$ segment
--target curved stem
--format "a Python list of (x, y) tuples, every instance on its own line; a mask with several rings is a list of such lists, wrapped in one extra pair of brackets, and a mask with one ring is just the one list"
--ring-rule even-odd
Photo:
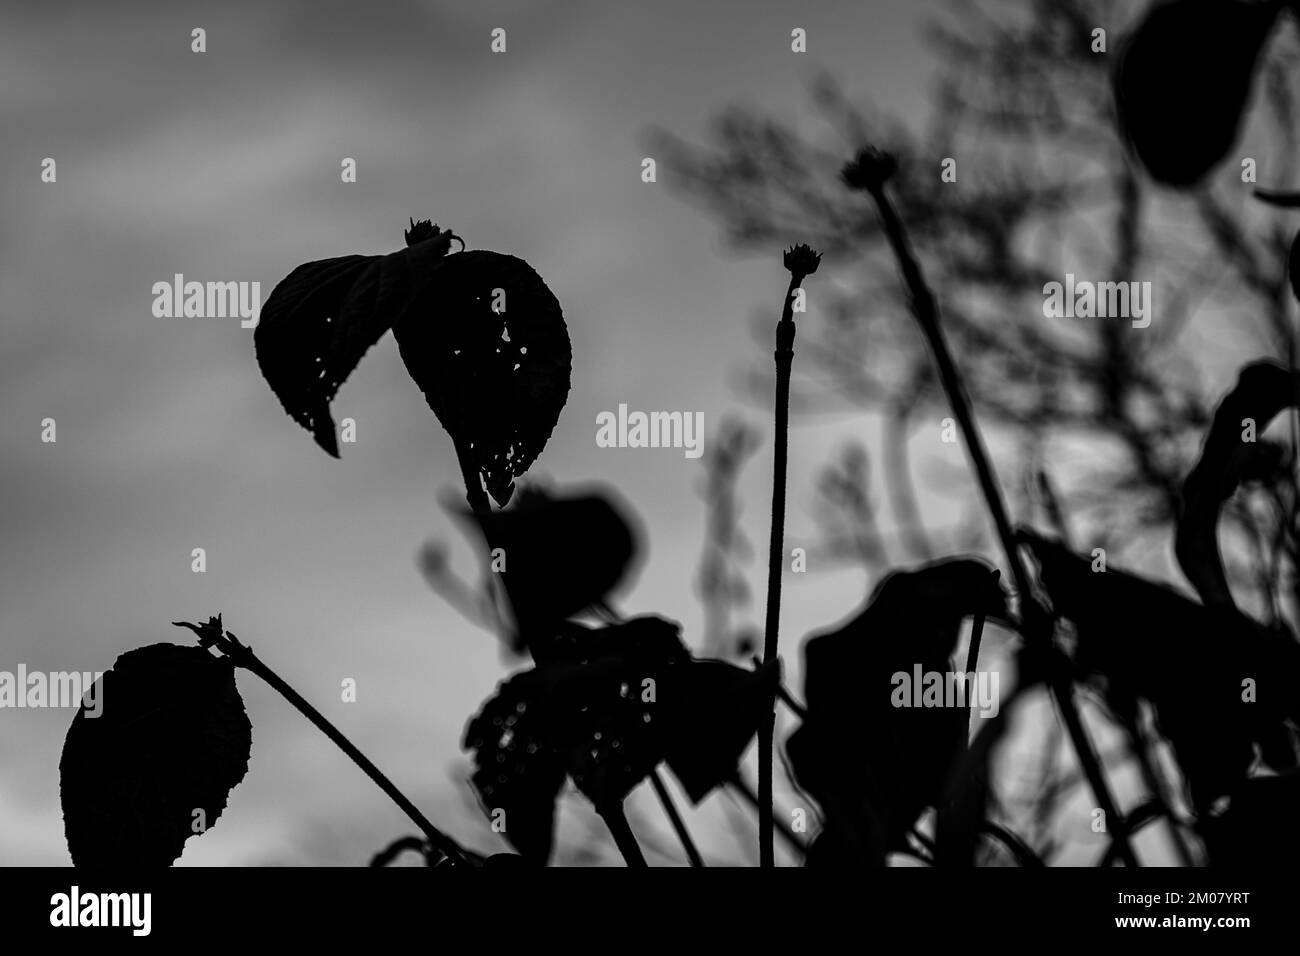
[(421, 837), (407, 836), (395, 840), (382, 850), (375, 854), (369, 865), (377, 868), (386, 867), (404, 852), (412, 851), (420, 853), (426, 860), (426, 865), (430, 865), (427, 854), (427, 841)]

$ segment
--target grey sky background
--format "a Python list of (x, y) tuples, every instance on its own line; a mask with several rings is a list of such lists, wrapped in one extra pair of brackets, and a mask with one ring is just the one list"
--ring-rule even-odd
[[(672, 450), (597, 449), (595, 414), (616, 409), (703, 411), (709, 435), (729, 410), (771, 430), (736, 388), (737, 375), (763, 353), (750, 334), (754, 315), (775, 316), (787, 280), (776, 248), (763, 260), (732, 256), (715, 224), (660, 183), (639, 180), (649, 126), (699, 140), (719, 108), (743, 100), (795, 117), (818, 69), (896, 115), (925, 116), (931, 63), (919, 33), (936, 2), (530, 3), (338, 3), (7, 4), (0, 18), (0, 119), (5, 130), (0, 235), (0, 670), (102, 670), (135, 645), (190, 639), (168, 623), (223, 612), (227, 625), (329, 716), (443, 827), (482, 850), (495, 845), (453, 780), (463, 723), (507, 672), (494, 637), (466, 622), (423, 584), (413, 558), (429, 536), (451, 542), (456, 570), (477, 577), (474, 555), (438, 497), (462, 498), (453, 448), (405, 371), (391, 337), (369, 354), (334, 402), (335, 418), (355, 417), (359, 440), (331, 461), (282, 410), (254, 363), (251, 334), (234, 319), (155, 319), (150, 286), (181, 271), (188, 279), (261, 281), (263, 298), (300, 261), (400, 249), (407, 217), (429, 217), (480, 247), (527, 258), (563, 303), (574, 348), (570, 401), (532, 476), (616, 484), (648, 528), (649, 555), (622, 608), (677, 618), (696, 644), (702, 619), (693, 584), (702, 538), (701, 463)], [(239, 677), (255, 730), (250, 771), (212, 832), (190, 841), (181, 864), (280, 862), (363, 863), (381, 844), (414, 828), (340, 752), (254, 677)], [(0, 863), (65, 865), (57, 764), (71, 710), (0, 710)], [(788, 577), (782, 651), (795, 664), (803, 635), (848, 615), (866, 594), (862, 573), (847, 571)], [(812, 478), (839, 442), (870, 436), (861, 417), (839, 415), (802, 425), (792, 437), (789, 539), (810, 541)], [(766, 541), (771, 444), (763, 445), (744, 482), (746, 531), (754, 542)], [(714, 797), (693, 821), (707, 854), (743, 859)], [(790, 29), (807, 29), (809, 53), (790, 53)], [(357, 158), (358, 183), (340, 183), (341, 158)], [(493, 56), (488, 33), (506, 28), (509, 52)], [(358, 703), (339, 702), (342, 678), (358, 680)], [(43, 157), (57, 159), (58, 183), (40, 182)], [(207, 53), (190, 52), (190, 30), (207, 29)], [(39, 440), (44, 417), (57, 419), (57, 445)], [(190, 572), (193, 547), (207, 549), (207, 573)], [(661, 825), (652, 798), (639, 797), (649, 828)], [(761, 602), (764, 570), (755, 562), (749, 578)]]

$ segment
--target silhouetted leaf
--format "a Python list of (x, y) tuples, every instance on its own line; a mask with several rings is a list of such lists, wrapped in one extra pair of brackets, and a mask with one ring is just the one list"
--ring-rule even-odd
[(476, 771), (471, 778), (486, 811), (505, 809), (505, 836), (525, 857), (542, 863), (551, 853), (554, 802), (566, 774), (596, 807), (617, 804), (661, 762), (666, 762), (696, 803), (716, 786), (732, 778), (743, 751), (756, 732), (765, 707), (770, 710), (776, 677), (775, 666), (751, 672), (717, 661), (694, 661), (680, 639), (678, 626), (649, 615), (595, 630), (570, 623), (547, 663), (508, 678), (468, 725), (463, 745), (474, 753)]
[(475, 752), (475, 770), (471, 780), (490, 819), (503, 812), (504, 836), (525, 858), (544, 865), (549, 858), (553, 844), (554, 804), (566, 775), (566, 766), (554, 739), (548, 734), (549, 720), (539, 713), (548, 705), (544, 682), (536, 670), (529, 670), (505, 680), (467, 725), (462, 746)]
[(633, 529), (628, 512), (616, 502), (611, 489), (561, 496), (529, 487), (508, 510), (486, 514), (462, 513), (479, 526), (490, 549), (504, 551), (505, 570), (497, 572), (515, 618), (514, 651), (527, 647), (539, 664), (549, 659), (549, 643), (562, 630), (561, 623), (589, 607), (602, 604), (624, 578), (639, 550), (639, 535)]
[(434, 269), (450, 248), (451, 234), (433, 228), (410, 237), (422, 240), (389, 255), (352, 255), (310, 262), (298, 266), (276, 286), (263, 307), (253, 335), (257, 359), (263, 375), (291, 417), (314, 435), (316, 442), (329, 454), (338, 458), (337, 437), (329, 406), (338, 389), (366, 353), (405, 311), (434, 274)]
[(247, 773), (252, 729), (236, 686), (232, 663), (201, 648), (160, 643), (124, 653), (101, 679), (99, 716), (89, 718), (83, 704), (69, 729), (60, 765), (62, 807), (69, 850), (76, 866), (168, 866), (181, 854), (197, 819), (210, 828), (225, 808), (229, 792)]
[[(1294, 753), (1284, 721), (1300, 719), (1300, 646), (1285, 628), (1269, 629), (1229, 606), (1202, 607), (1165, 586), (1111, 567), (1095, 573), (1089, 560), (1029, 531), (1019, 532), (1041, 567), (1041, 578), (1056, 611), (1074, 623), (1078, 633), (1076, 664), (1083, 671), (1101, 678), (1107, 701), (1126, 722), (1134, 720), (1139, 697), (1154, 705), (1160, 730), (1171, 741), (1196, 806), (1203, 809), (1239, 784), (1253, 762), (1258, 744), (1263, 758), (1283, 767), (1294, 765)], [(1246, 700), (1246, 680), (1253, 681), (1254, 700)]]
[(669, 706), (665, 707), (664, 758), (691, 801), (697, 804), (714, 789), (731, 780), (744, 752), (755, 735), (764, 716), (771, 714), (780, 674), (779, 663), (774, 660), (752, 671), (718, 661), (694, 661), (680, 675), (681, 681), (667, 684)]
[(1153, 8), (1121, 48), (1114, 88), (1121, 132), (1153, 178), (1170, 186), (1191, 187), (1222, 159), (1236, 140), (1259, 54), (1283, 3), (1246, 0), (1173, 0)]
[(1221, 507), (1241, 483), (1274, 474), (1279, 463), (1278, 447), (1259, 441), (1242, 441), (1246, 419), (1252, 422), (1257, 437), (1281, 410), (1295, 404), (1300, 378), (1274, 363), (1258, 362), (1243, 367), (1236, 387), (1219, 403), (1198, 462), (1183, 484), (1181, 510), (1175, 533), (1175, 551), (1181, 568), (1207, 605), (1233, 606), (1217, 541), (1217, 527)]
[(437, 265), (437, 282), (427, 286), (419, 300), (393, 327), (404, 363), (446, 431), (468, 444), (475, 469), (482, 475), (489, 493), (502, 507), (510, 500), (514, 479), (524, 473), (544, 447), (566, 401), (570, 385), (571, 346), (559, 302), (531, 266), (520, 258), (487, 251), (470, 251), (449, 255)]
[(977, 614), (1006, 618), (1005, 598), (989, 566), (974, 560), (952, 558), (913, 571), (892, 573), (880, 584), (865, 610), (838, 630), (810, 638), (804, 646), (806, 719), (786, 745), (798, 781), (822, 806), (827, 826), (809, 852), (808, 865), (882, 863), (887, 852), (905, 846), (905, 835), (926, 806), (936, 805), (953, 759), (961, 753), (967, 737), (967, 708), (893, 706), (894, 675), (952, 671), (951, 658), (963, 618)]

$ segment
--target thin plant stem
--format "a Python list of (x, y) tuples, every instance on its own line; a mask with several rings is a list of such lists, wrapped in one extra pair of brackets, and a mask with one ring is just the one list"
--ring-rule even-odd
[(977, 666), (982, 637), (986, 616), (981, 613), (973, 616), (971, 632), (966, 665), (966, 670), (968, 674), (974, 671)]
[[(977, 681), (976, 671), (984, 626), (986, 618), (984, 614), (975, 614), (972, 620), (972, 625), (966, 665), (966, 680), (973, 682)], [(968, 748), (970, 740), (970, 723), (973, 718), (975, 704), (972, 693), (972, 698), (968, 703), (968, 709), (965, 739)], [(994, 575), (996, 579), (999, 572), (995, 571)]]
[(631, 829), (620, 801), (608, 803), (596, 809), (606, 824), (614, 840), (628, 867), (643, 868), (648, 866), (643, 853)]
[(204, 626), (175, 621), (176, 626), (188, 627), (197, 634), (203, 647), (214, 646), (235, 665), (254, 673), (274, 689), (328, 737), (346, 754), (402, 809), (427, 837), (429, 843), (454, 860), (471, 866), (476, 863), (457, 842), (434, 826), (412, 802), (350, 741), (300, 694), (255, 655), (251, 647), (241, 643), (233, 633), (225, 631), (219, 615)]
[[(1135, 754), (1145, 784), (1153, 797), (1166, 807), (1172, 808), (1171, 795), (1173, 791), (1159, 768), (1152, 743), (1152, 738), (1148, 735), (1143, 713), (1139, 711), (1135, 714), (1132, 726), (1128, 728), (1131, 738), (1131, 748)], [(1171, 808), (1166, 816), (1171, 844), (1182, 868), (1195, 866), (1192, 856)]]
[[(784, 263), (791, 276), (776, 331), (776, 346), (774, 352), (776, 379), (772, 516), (769, 547), (768, 578), (763, 653), (763, 664), (778, 660), (780, 602), (783, 564), (783, 545), (788, 449), (789, 396), (795, 332), (793, 317), (794, 296), (805, 278), (816, 270), (820, 257), (805, 245), (792, 247), (784, 256)], [(773, 833), (773, 783), (774, 769), (775, 703), (775, 699), (759, 723), (759, 775), (758, 779), (760, 867), (772, 868), (775, 864)]]
[(867, 190), (874, 201), (910, 297), (911, 310), (929, 344), (951, 408), (964, 437), (968, 454), (1007, 560), (1021, 604), (1022, 627), (1029, 644), (1046, 659), (1049, 683), (1080, 763), (1113, 836), (1120, 857), (1129, 867), (1139, 865), (1131, 844), (1127, 823), (1121, 814), (1074, 701), (1072, 679), (1051, 639), (1051, 619), (1033, 597), (1029, 575), (1017, 545), (1003, 499), (973, 414), (970, 401), (943, 334), (936, 301), (912, 252), (905, 228), (884, 188), (894, 168), (892, 157), (870, 148), (845, 170), (845, 180), (850, 186)]
[[(801, 855), (807, 855), (808, 846), (788, 827), (780, 820), (774, 817), (772, 823), (774, 833), (781, 836), (792, 849)], [(748, 783), (738, 776), (729, 781), (729, 786), (748, 803), (756, 809), (761, 811), (761, 803), (759, 797)]]
[[(783, 682), (778, 681), (777, 688), (777, 697), (801, 720), (806, 720), (807, 716), (806, 708), (795, 699)], [(761, 667), (762, 663), (761, 659), (756, 655), (751, 658), (755, 665)]]
[(659, 770), (656, 766), (650, 773), (650, 780), (657, 796), (680, 841), (692, 867), (705, 867), (704, 862), (663, 780)]

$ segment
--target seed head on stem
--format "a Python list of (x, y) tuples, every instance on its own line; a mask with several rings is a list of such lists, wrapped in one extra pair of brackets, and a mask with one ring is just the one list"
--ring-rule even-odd
[[(776, 373), (775, 428), (771, 533), (769, 550), (768, 583), (762, 663), (778, 662), (778, 639), (788, 443), (789, 398), (795, 327), (793, 319), (793, 295), (805, 278), (818, 268), (821, 256), (805, 244), (797, 244), (784, 253), (783, 262), (791, 277), (776, 330), (775, 369)], [(774, 867), (773, 829), (774, 825), (772, 780), (773, 776), (775, 700), (771, 710), (765, 714), (759, 728), (759, 805), (760, 867)]]
[(793, 246), (784, 253), (783, 262), (786, 269), (799, 281), (816, 272), (821, 260), (821, 254), (817, 253), (807, 244), (800, 243)]
[(894, 156), (873, 146), (866, 146), (859, 150), (855, 157), (842, 168), (841, 180), (852, 189), (878, 193), (897, 170), (897, 161)]

